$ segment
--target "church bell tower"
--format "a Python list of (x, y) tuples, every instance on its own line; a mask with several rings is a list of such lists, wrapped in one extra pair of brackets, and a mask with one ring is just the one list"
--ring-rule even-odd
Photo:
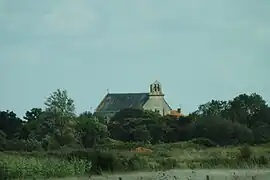
[(149, 95), (152, 96), (164, 96), (164, 93), (163, 95), (161, 84), (157, 81), (156, 81), (150, 85), (150, 91)]

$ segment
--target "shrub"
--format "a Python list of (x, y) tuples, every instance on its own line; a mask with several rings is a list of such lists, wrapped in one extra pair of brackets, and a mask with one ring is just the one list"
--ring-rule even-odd
[(92, 171), (99, 174), (103, 171), (108, 171), (113, 172), (118, 170), (122, 170), (126, 168), (127, 168), (127, 163), (128, 159), (124, 156), (119, 153), (112, 151), (93, 150), (89, 150), (85, 149), (83, 150), (79, 150), (68, 152), (50, 152), (49, 154), (53, 156), (61, 158), (65, 158), (69, 160), (76, 159), (80, 159), (84, 160), (91, 161), (92, 165)]
[(148, 161), (144, 158), (146, 157), (141, 157), (137, 155), (135, 155), (131, 157), (128, 161), (128, 168), (129, 170), (133, 170), (148, 169), (149, 168), (148, 163)]
[(197, 139), (192, 139), (191, 142), (202, 146), (209, 147), (216, 147), (217, 145), (215, 142), (207, 138), (195, 138)]
[(0, 161), (0, 178), (1, 180), (5, 180), (8, 179), (8, 173), (6, 164), (4, 162)]
[(165, 169), (172, 169), (177, 167), (177, 160), (174, 158), (161, 158), (163, 159), (158, 159), (157, 161), (160, 166), (160, 168)]
[(255, 157), (256, 164), (263, 165), (267, 165), (268, 163), (268, 159), (264, 156), (260, 155), (262, 156), (260, 156), (256, 158)]
[(239, 156), (242, 160), (246, 160), (250, 159), (252, 155), (252, 151), (250, 147), (247, 145), (245, 145), (239, 149), (240, 153)]
[(36, 140), (31, 140), (32, 139), (28, 140), (9, 140), (7, 141), (5, 149), (7, 150), (18, 151), (26, 151), (30, 152), (33, 151), (42, 150), (42, 148), (41, 143)]

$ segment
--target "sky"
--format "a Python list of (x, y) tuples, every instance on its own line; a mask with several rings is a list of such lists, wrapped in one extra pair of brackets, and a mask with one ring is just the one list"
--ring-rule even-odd
[(229, 100), (242, 93), (257, 93), (270, 103), (270, 81), (266, 79), (270, 74), (270, 0), (172, 0), (168, 1), (158, 0), (64, 0), (0, 0), (0, 82), (0, 110), (11, 110), (21, 117), (29, 110), (35, 107), (44, 108), (44, 102), (49, 95), (58, 89), (67, 90), (68, 94), (76, 103), (76, 112), (93, 111), (106, 94), (106, 88), (112, 93), (129, 92), (148, 92), (150, 84), (156, 80), (161, 83), (166, 99), (173, 109), (180, 106), (185, 114), (197, 109), (198, 105), (206, 103), (212, 99)]

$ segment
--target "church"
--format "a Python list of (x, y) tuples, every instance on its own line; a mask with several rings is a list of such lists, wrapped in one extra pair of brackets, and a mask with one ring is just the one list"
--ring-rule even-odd
[(150, 85), (150, 92), (146, 93), (108, 93), (97, 107), (95, 111), (95, 115), (102, 117), (108, 120), (112, 117), (118, 112), (123, 109), (128, 108), (140, 109), (149, 110), (156, 112), (163, 116), (168, 114), (175, 113), (166, 101), (163, 93), (161, 84), (157, 81), (156, 81)]

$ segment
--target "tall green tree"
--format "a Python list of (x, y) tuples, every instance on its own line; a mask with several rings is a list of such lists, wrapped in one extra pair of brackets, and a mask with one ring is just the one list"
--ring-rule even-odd
[(241, 94), (233, 99), (233, 100), (229, 102), (230, 107), (228, 111), (228, 115), (232, 121), (239, 122), (239, 123), (247, 125), (250, 128), (252, 125), (252, 116), (264, 109), (267, 108), (267, 105), (265, 100), (259, 95), (255, 93), (253, 93), (249, 95), (245, 94)]
[(199, 106), (198, 109), (198, 111), (196, 113), (202, 116), (220, 116), (224, 117), (226, 115), (225, 113), (226, 111), (229, 107), (229, 105), (227, 101), (213, 100), (211, 100), (211, 101)]
[[(53, 92), (47, 99), (44, 103), (46, 107), (44, 111), (38, 108), (34, 108), (29, 111), (27, 111), (24, 118), (29, 121), (25, 124), (24, 133), (24, 138), (39, 140), (42, 144), (43, 148), (48, 149), (59, 147), (67, 145), (76, 144), (75, 131), (75, 127), (76, 123), (75, 118), (75, 107), (74, 102), (68, 95), (66, 90), (57, 89), (57, 91)], [(27, 135), (27, 129), (29, 133)]]
[(59, 113), (64, 116), (68, 116), (71, 117), (75, 116), (75, 107), (74, 100), (71, 99), (68, 95), (68, 94), (66, 90), (62, 90), (58, 89), (50, 95), (47, 99), (45, 103), (46, 109), (46, 111), (55, 112), (55, 113)]
[(0, 130), (4, 132), (6, 134), (6, 138), (8, 139), (12, 139), (17, 137), (19, 132), (23, 125), (23, 121), (18, 117), (17, 116), (13, 111), (0, 111)]
[(67, 145), (67, 146), (71, 145), (76, 144), (75, 127), (76, 122), (74, 120), (70, 120), (70, 117), (66, 116), (64, 116), (60, 113), (44, 111), (42, 114), (39, 118), (38, 125), (30, 134), (29, 137), (37, 140), (43, 142), (43, 148), (48, 149), (52, 147), (55, 149), (55, 147), (59, 147)]
[(253, 132), (256, 144), (257, 143), (262, 143), (269, 142), (270, 140), (270, 107), (262, 109), (261, 110), (257, 112), (251, 117), (250, 122), (251, 130), (252, 128)]
[(107, 126), (99, 121), (96, 117), (79, 116), (77, 119), (76, 129), (77, 131), (77, 137), (85, 148), (89, 148), (94, 147), (98, 144), (103, 140), (108, 137), (109, 134)]
[(20, 132), (20, 139), (26, 139), (30, 138), (30, 134), (35, 131), (38, 126), (39, 126), (40, 122), (40, 118), (44, 112), (43, 111), (41, 108), (32, 108), (31, 110), (26, 112), (24, 118), (26, 121), (23, 126)]
[(229, 145), (236, 144), (249, 143), (253, 143), (253, 138), (252, 131), (248, 128), (245, 126), (238, 123), (226, 120), (223, 118), (219, 116), (213, 117), (215, 116), (211, 116), (207, 117), (204, 117), (201, 119), (193, 123), (193, 131), (192, 129), (193, 138), (207, 138), (211, 140), (220, 145)]

